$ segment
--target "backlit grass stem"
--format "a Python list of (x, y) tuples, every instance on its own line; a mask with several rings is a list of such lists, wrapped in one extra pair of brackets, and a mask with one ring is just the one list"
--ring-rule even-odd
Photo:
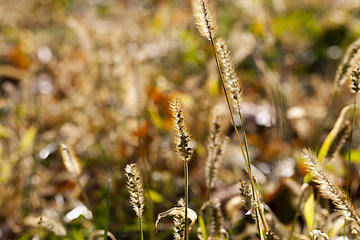
[(184, 106), (182, 101), (179, 97), (170, 101), (170, 109), (172, 112), (173, 117), (172, 119), (174, 127), (176, 133), (174, 139), (174, 147), (175, 151), (178, 155), (184, 162), (185, 191), (185, 240), (187, 240), (189, 232), (188, 231), (188, 161), (190, 161), (194, 150), (193, 144), (188, 129), (183, 110)]

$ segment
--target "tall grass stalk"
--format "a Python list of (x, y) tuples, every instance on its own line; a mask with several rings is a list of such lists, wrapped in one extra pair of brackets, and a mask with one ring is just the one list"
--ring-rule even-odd
[(190, 161), (194, 150), (193, 144), (188, 129), (187, 124), (185, 120), (185, 116), (183, 112), (183, 108), (184, 108), (182, 100), (180, 98), (176, 98), (171, 100), (169, 106), (173, 116), (172, 120), (176, 133), (174, 140), (174, 146), (175, 150), (178, 155), (184, 162), (185, 191), (185, 240), (187, 240), (189, 232), (188, 231), (188, 172), (188, 161)]
[[(207, 146), (208, 156), (206, 164), (206, 181), (207, 185), (206, 198), (205, 202), (209, 202), (211, 198), (211, 190), (214, 181), (217, 176), (218, 167), (223, 155), (223, 150), (225, 146), (228, 141), (228, 137), (223, 137), (221, 128), (220, 119), (221, 116), (216, 109), (213, 108), (211, 121), (209, 129), (208, 145)], [(210, 226), (210, 208), (208, 204), (206, 204), (205, 217), (206, 223), (206, 227)], [(211, 230), (208, 228), (209, 232)]]
[[(222, 83), (222, 86), (225, 94), (224, 94), (226, 99), (228, 108), (230, 113), (231, 120), (238, 140), (241, 151), (245, 162), (248, 173), (250, 179), (253, 192), (254, 200), (258, 199), (257, 198), (257, 193), (255, 189), (255, 185), (253, 179), (253, 177), (251, 171), (251, 167), (249, 164), (249, 160), (245, 155), (245, 154), (236, 125), (231, 105), (229, 100), (228, 95), (223, 78), (221, 72), (218, 59), (217, 57), (215, 48), (213, 40), (211, 38), (211, 42), (215, 59)], [(263, 217), (261, 213), (260, 216), (263, 223), (265, 232), (267, 232), (267, 228), (265, 226), (265, 222), (264, 215)]]
[(353, 111), (352, 124), (350, 134), (350, 142), (349, 149), (348, 166), (348, 172), (346, 184), (346, 191), (347, 193), (349, 189), (350, 173), (351, 167), (350, 169), (351, 159), (352, 141), (354, 125), (355, 125), (356, 106), (357, 93), (355, 93), (354, 98), (354, 106)]
[[(357, 92), (360, 90), (360, 62), (358, 57), (357, 61), (355, 66), (350, 77), (350, 91), (354, 93), (354, 104), (352, 122), (350, 134), (350, 142), (349, 151), (347, 176), (346, 185), (346, 191), (350, 196), (349, 189), (350, 180), (351, 166), (351, 157), (352, 147), (353, 131), (355, 123), (356, 107)], [(346, 220), (345, 218), (344, 231), (344, 240), (345, 238), (345, 232)]]
[[(222, 73), (214, 42), (215, 32), (216, 34), (217, 25), (215, 19), (215, 14), (208, 0), (196, 0), (195, 12), (196, 22), (198, 28), (201, 35), (211, 42), (212, 47), (215, 60), (222, 84), (223, 91), (224, 91), (227, 104), (231, 119), (239, 144), (246, 166), (247, 170), (251, 183), (253, 193), (254, 201), (259, 202), (253, 178), (251, 171), (250, 159), (246, 157), (235, 122), (233, 113), (231, 105), (229, 99), (229, 94), (226, 88), (226, 83), (224, 79), (224, 75)], [(266, 233), (268, 231), (266, 225), (265, 218), (260, 210), (259, 215), (263, 224), (263, 228)], [(259, 234), (262, 235), (262, 234), (259, 230)], [(259, 224), (261, 223), (258, 221), (256, 222)], [(259, 225), (257, 229), (260, 229)], [(258, 217), (257, 215), (257, 220), (259, 220)], [(260, 204), (258, 207), (260, 208)]]
[(143, 218), (144, 205), (143, 184), (142, 179), (140, 173), (136, 164), (130, 164), (125, 167), (125, 174), (128, 180), (127, 182), (127, 186), (130, 194), (130, 201), (133, 208), (135, 212), (139, 219), (140, 230), (141, 240), (143, 240), (144, 239), (143, 234), (142, 217)]
[[(144, 116), (143, 111), (141, 111), (141, 113), (137, 115), (138, 130), (139, 134), (138, 139), (139, 143), (139, 147), (141, 154), (142, 152), (141, 157), (143, 165), (144, 175), (143, 174), (144, 180), (144, 188), (146, 195), (146, 196), (150, 196), (150, 190), (151, 188), (150, 183), (151, 179), (148, 174), (149, 172), (147, 168), (147, 164), (149, 161), (148, 156), (148, 152), (146, 148), (146, 130), (145, 123), (146, 125), (146, 120)], [(153, 205), (150, 197), (146, 197), (145, 200), (147, 207), (145, 211), (145, 215), (150, 223), (154, 222), (153, 213)], [(148, 224), (148, 231), (150, 240), (155, 240), (155, 229), (153, 225), (152, 224)]]

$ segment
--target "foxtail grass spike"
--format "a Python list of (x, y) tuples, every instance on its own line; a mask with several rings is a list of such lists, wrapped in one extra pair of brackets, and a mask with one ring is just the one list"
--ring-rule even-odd
[(77, 177), (80, 176), (81, 172), (82, 172), (82, 168), (81, 164), (78, 159), (72, 147), (66, 145), (62, 143), (63, 144), (60, 144), (62, 159), (63, 157), (63, 162), (68, 172), (72, 173), (73, 174)]
[(354, 60), (359, 53), (360, 45), (360, 39), (358, 39), (350, 45), (348, 47), (342, 61), (337, 70), (335, 78), (335, 88), (337, 89), (339, 88), (346, 82), (350, 75), (354, 64)]
[(208, 149), (208, 156), (206, 166), (206, 181), (209, 188), (211, 188), (213, 183), (214, 178), (216, 178), (219, 163), (221, 160), (223, 156), (223, 150), (225, 146), (228, 139), (227, 137), (222, 137), (221, 132), (220, 121), (220, 117), (221, 115), (215, 111), (214, 111), (210, 127), (209, 134), (207, 149)]
[[(170, 109), (172, 112), (173, 118), (172, 118), (176, 134), (174, 138), (174, 146), (175, 150), (180, 158), (184, 161), (184, 168), (185, 190), (185, 205), (184, 209), (185, 215), (185, 219), (189, 218), (188, 217), (188, 209), (189, 211), (188, 204), (189, 199), (188, 196), (188, 163), (192, 156), (194, 149), (192, 141), (190, 137), (190, 134), (188, 130), (187, 125), (183, 111), (183, 103), (179, 97), (170, 101)], [(188, 223), (189, 222), (185, 221), (185, 231), (184, 235), (185, 235), (184, 239), (187, 240), (188, 238), (188, 234), (191, 228), (188, 227)]]
[(125, 174), (127, 178), (127, 187), (129, 191), (130, 195), (130, 201), (133, 208), (136, 214), (139, 218), (143, 217), (144, 204), (143, 187), (142, 179), (140, 173), (136, 164), (127, 164), (125, 168)]
[(196, 24), (199, 31), (201, 35), (210, 41), (215, 37), (217, 27), (216, 22), (216, 17), (212, 7), (208, 0), (194, 0), (194, 13), (196, 20)]
[(352, 222), (352, 229), (354, 229), (354, 226), (360, 224), (360, 219), (353, 208), (350, 200), (346, 193), (340, 188), (334, 178), (323, 166), (318, 163), (317, 157), (313, 151), (305, 149), (304, 152), (305, 163), (307, 168), (313, 176), (313, 180), (319, 185), (319, 189), (322, 196), (326, 198), (331, 200), (336, 207), (339, 212), (347, 221)]
[(230, 51), (226, 42), (223, 37), (221, 37), (215, 40), (216, 54), (217, 52), (219, 60), (220, 64), (221, 72), (225, 81), (225, 84), (229, 92), (230, 96), (237, 111), (240, 112), (241, 107), (242, 103), (242, 89), (240, 79), (234, 68)]
[(144, 208), (145, 202), (144, 204), (143, 188), (143, 184), (141, 175), (139, 170), (136, 164), (132, 163), (134, 164), (130, 164), (126, 165), (125, 170), (125, 174), (128, 180), (127, 181), (127, 187), (129, 191), (130, 195), (130, 202), (135, 212), (139, 219), (140, 231), (141, 240), (143, 240), (144, 239), (143, 234), (143, 226), (142, 221)]
[(223, 219), (220, 207), (221, 207), (221, 205), (220, 200), (216, 198), (217, 199), (212, 199), (210, 200), (211, 214), (210, 239), (216, 239), (220, 240), (224, 239), (223, 232), (224, 234), (225, 230), (223, 226)]
[(356, 93), (359, 92), (360, 88), (360, 58), (359, 58), (356, 63), (353, 70), (350, 76), (350, 89), (352, 93)]
[(184, 106), (182, 101), (179, 97), (170, 101), (170, 109), (172, 112), (173, 117), (172, 119), (174, 127), (176, 134), (174, 138), (174, 147), (175, 151), (182, 160), (187, 162), (191, 159), (194, 149), (190, 133), (189, 133), (187, 125), (183, 111)]
[[(173, 228), (173, 232), (174, 240), (183, 240), (185, 237), (185, 218), (180, 215), (174, 215), (173, 220), (173, 224), (174, 224)], [(184, 199), (181, 198), (178, 202), (177, 205), (179, 207), (184, 207), (185, 205)]]

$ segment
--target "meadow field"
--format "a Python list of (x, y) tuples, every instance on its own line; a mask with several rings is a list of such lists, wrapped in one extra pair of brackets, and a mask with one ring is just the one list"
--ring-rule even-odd
[(360, 0), (49, 0), (0, 0), (0, 240), (80, 239), (165, 239), (219, 239), (282, 239), (324, 240), (329, 239), (360, 239), (360, 143), (359, 98), (356, 93), (360, 90)]

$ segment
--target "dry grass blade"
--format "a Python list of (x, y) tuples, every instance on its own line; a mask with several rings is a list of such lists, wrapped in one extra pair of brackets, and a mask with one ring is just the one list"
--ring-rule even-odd
[[(174, 207), (162, 213), (158, 214), (158, 216), (155, 224), (156, 230), (157, 228), (158, 222), (163, 218), (169, 216), (180, 216), (183, 218), (185, 218), (185, 207)], [(189, 219), (191, 220), (191, 222), (189, 226), (189, 231), (191, 230), (197, 219), (197, 214), (192, 209), (188, 208), (187, 214)]]
[(319, 152), (318, 158), (319, 162), (322, 162), (324, 158), (328, 153), (329, 149), (331, 146), (334, 140), (338, 134), (340, 130), (345, 117), (346, 112), (353, 107), (353, 105), (349, 105), (345, 107), (344, 107), (341, 112), (336, 122), (335, 123), (333, 128), (328, 135), (325, 140)]
[(355, 225), (358, 225), (360, 223), (360, 219), (356, 213), (352, 206), (351, 201), (345, 192), (338, 186), (337, 182), (334, 178), (323, 166), (318, 163), (316, 154), (310, 150), (305, 149), (304, 152), (305, 163), (307, 168), (313, 176), (313, 180), (319, 185), (320, 192), (324, 198), (331, 199), (334, 204), (339, 212), (347, 221), (352, 222), (352, 229), (355, 230)]
[[(103, 237), (105, 233), (105, 231), (103, 230), (98, 230), (90, 234), (89, 239), (89, 240), (104, 239)], [(108, 230), (107, 235), (107, 236), (111, 238), (112, 240), (116, 240), (115, 236), (110, 232)]]
[(216, 21), (216, 17), (211, 5), (208, 0), (194, 0), (194, 13), (196, 20), (196, 24), (199, 31), (201, 35), (210, 41), (215, 37), (216, 30), (217, 28)]
[(76, 155), (72, 147), (66, 145), (62, 143), (63, 144), (60, 144), (61, 153), (63, 160), (63, 162), (68, 172), (72, 173), (73, 174), (77, 177), (80, 176), (82, 169), (82, 168), (81, 164)]
[(39, 225), (44, 227), (55, 234), (55, 235), (60, 236), (66, 236), (66, 230), (64, 226), (59, 222), (46, 216), (42, 216), (41, 218), (40, 216), (38, 223)]

